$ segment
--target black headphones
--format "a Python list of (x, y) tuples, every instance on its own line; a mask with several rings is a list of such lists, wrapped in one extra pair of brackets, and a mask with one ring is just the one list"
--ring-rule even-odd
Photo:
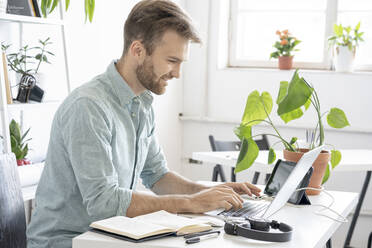
[[(291, 240), (293, 228), (285, 223), (280, 223), (274, 220), (273, 221), (269, 221), (262, 219), (258, 219), (250, 217), (243, 220), (228, 220), (225, 222), (224, 229), (225, 233), (232, 235), (242, 236), (247, 238), (264, 241), (275, 242), (286, 242)], [(282, 232), (270, 232), (270, 228), (277, 229)]]

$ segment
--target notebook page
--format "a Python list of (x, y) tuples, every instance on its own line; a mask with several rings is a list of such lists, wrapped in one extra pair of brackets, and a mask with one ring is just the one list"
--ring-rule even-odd
[(152, 235), (158, 233), (163, 233), (173, 231), (168, 228), (151, 223), (142, 221), (134, 218), (130, 218), (122, 216), (116, 216), (114, 217), (94, 222), (89, 226), (110, 232), (116, 233), (136, 239)]

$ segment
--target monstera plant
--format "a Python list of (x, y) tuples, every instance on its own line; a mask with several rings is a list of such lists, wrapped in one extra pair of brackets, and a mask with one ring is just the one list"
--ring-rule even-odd
[[(285, 150), (297, 153), (300, 149), (297, 142), (297, 137), (293, 137), (288, 141), (282, 136), (272, 120), (273, 100), (271, 95), (267, 92), (260, 93), (256, 90), (249, 94), (241, 123), (234, 131), (237, 136), (241, 139), (242, 144), (235, 170), (235, 173), (248, 169), (255, 161), (259, 153), (259, 149), (253, 138), (264, 134), (274, 137), (279, 140), (270, 147), (268, 155), (268, 163), (271, 164), (276, 160), (276, 155), (273, 147), (280, 143), (283, 145)], [(332, 108), (325, 112), (321, 112), (320, 103), (318, 95), (314, 88), (304, 78), (300, 77), (296, 69), (290, 82), (286, 81), (281, 81), (277, 98), (276, 100), (277, 108), (276, 114), (286, 123), (299, 118), (303, 116), (305, 111), (312, 105), (316, 111), (316, 125), (313, 131), (315, 137), (311, 142), (308, 149), (312, 149), (321, 146), (325, 144), (323, 117), (326, 115), (328, 125), (334, 128), (342, 128), (349, 125), (346, 115), (340, 108)], [(338, 165), (341, 159), (341, 153), (332, 146), (327, 144), (328, 146), (332, 147), (330, 154), (331, 154), (330, 165), (328, 165), (323, 179), (323, 183), (329, 178), (330, 168), (334, 168)], [(272, 127), (273, 133), (261, 133), (256, 135), (252, 135), (252, 130), (254, 126), (261, 123), (265, 123)]]

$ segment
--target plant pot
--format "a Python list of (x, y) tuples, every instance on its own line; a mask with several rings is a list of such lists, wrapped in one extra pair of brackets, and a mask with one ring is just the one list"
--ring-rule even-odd
[(278, 62), (279, 69), (284, 70), (288, 70), (292, 69), (293, 61), (293, 56), (281, 56), (277, 59), (279, 59)]
[(335, 70), (338, 72), (352, 72), (354, 68), (355, 49), (354, 48), (351, 52), (347, 46), (340, 46), (335, 48), (335, 55), (334, 60)]
[[(323, 150), (318, 156), (317, 158), (312, 165), (314, 170), (309, 183), (308, 187), (316, 188), (321, 189), (321, 186), (326, 169), (329, 161), (330, 161), (331, 155), (328, 151)], [(283, 150), (283, 155), (285, 160), (297, 163), (303, 155), (305, 153), (309, 151), (309, 149), (299, 149), (299, 151), (298, 152), (294, 152), (286, 150)], [(316, 195), (320, 194), (320, 191), (314, 190), (306, 190), (307, 195)]]

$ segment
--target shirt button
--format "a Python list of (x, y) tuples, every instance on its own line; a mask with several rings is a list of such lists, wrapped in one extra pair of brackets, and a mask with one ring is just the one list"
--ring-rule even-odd
[(133, 111), (131, 114), (132, 117), (136, 117), (136, 115)]

